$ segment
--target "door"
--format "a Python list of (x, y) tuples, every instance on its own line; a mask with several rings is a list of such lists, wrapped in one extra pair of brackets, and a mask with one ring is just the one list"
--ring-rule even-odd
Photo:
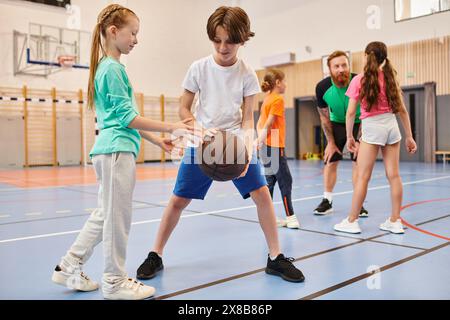
[(75, 165), (80, 165), (81, 161), (81, 119), (79, 115), (63, 115), (57, 117), (57, 161), (60, 166)]
[(418, 86), (416, 87), (409, 87), (403, 88), (403, 97), (406, 108), (409, 114), (411, 125), (412, 134), (418, 146), (418, 151), (414, 154), (409, 154), (406, 149), (404, 144), (405, 136), (405, 131), (398, 115), (397, 118), (402, 135), (401, 149), (400, 154), (400, 161), (417, 162), (424, 162), (424, 114), (425, 110), (424, 87), (422, 86)]
[(24, 146), (24, 118), (20, 115), (5, 115), (0, 117), (0, 150), (2, 150), (2, 154), (0, 158), (0, 168), (15, 168), (24, 166), (24, 155), (25, 151)]
[(301, 160), (306, 153), (320, 153), (323, 147), (319, 146), (325, 142), (317, 138), (317, 128), (321, 126), (320, 118), (317, 109), (317, 104), (314, 96), (308, 96), (308, 97), (295, 98), (295, 125), (296, 131), (295, 135), (296, 147), (296, 158)]

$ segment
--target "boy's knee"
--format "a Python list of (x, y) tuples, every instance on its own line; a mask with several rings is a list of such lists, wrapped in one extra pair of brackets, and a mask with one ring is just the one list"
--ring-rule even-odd
[(188, 206), (191, 201), (191, 199), (189, 199), (181, 197), (174, 195), (171, 200), (170, 202), (170, 206), (178, 210), (183, 210)]

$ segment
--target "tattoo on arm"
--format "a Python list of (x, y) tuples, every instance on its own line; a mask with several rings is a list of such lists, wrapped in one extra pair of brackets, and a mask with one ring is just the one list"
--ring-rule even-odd
[(327, 108), (318, 108), (318, 110), (320, 117), (323, 130), (326, 137), (327, 141), (332, 142), (334, 142), (334, 138), (331, 121), (330, 120), (329, 109)]

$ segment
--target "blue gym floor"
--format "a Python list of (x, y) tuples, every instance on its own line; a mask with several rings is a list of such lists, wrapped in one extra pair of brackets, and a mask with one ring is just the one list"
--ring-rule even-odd
[[(321, 200), (323, 189), (322, 162), (310, 161), (290, 161), (289, 165), (294, 179), (293, 199), (295, 212), (301, 223), (301, 230), (279, 229), (279, 236), (284, 254), (296, 259), (295, 264), (307, 276), (304, 283), (290, 283), (264, 273), (267, 256), (267, 249), (252, 200), (242, 200), (232, 183), (214, 183), (204, 201), (193, 201), (183, 215), (164, 252), (164, 271), (155, 278), (144, 282), (157, 288), (156, 299), (450, 299), (450, 166), (444, 169), (443, 164), (401, 163), (401, 174), (404, 184), (403, 219), (415, 228), (407, 228), (404, 235), (394, 235), (381, 231), (377, 226), (390, 215), (390, 195), (382, 161), (376, 164), (365, 205), (369, 212), (369, 219), (359, 219), (363, 232), (357, 236), (334, 232), (333, 225), (345, 217), (350, 207), (352, 194), (351, 175), (351, 163), (345, 160), (340, 164), (334, 198), (334, 213), (327, 216), (315, 216), (311, 213)], [(102, 299), (101, 291), (87, 293), (75, 292), (52, 283), (50, 279), (54, 268), (74, 240), (96, 202), (96, 184), (37, 188), (20, 188), (10, 184), (0, 184), (0, 299)], [(175, 179), (137, 181), (134, 196), (133, 223), (128, 246), (127, 269), (132, 277), (152, 246), (164, 207), (171, 194)], [(100, 281), (103, 267), (101, 244), (85, 267), (85, 272), (96, 281)], [(274, 199), (276, 214), (283, 218), (284, 212), (277, 187)], [(138, 165), (142, 167), (173, 170), (175, 163)]]

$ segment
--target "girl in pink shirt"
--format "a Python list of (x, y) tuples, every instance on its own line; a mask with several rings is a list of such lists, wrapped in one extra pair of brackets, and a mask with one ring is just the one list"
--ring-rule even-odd
[(399, 161), (401, 136), (395, 114), (399, 116), (406, 133), (405, 142), (406, 148), (409, 153), (416, 153), (417, 147), (412, 135), (409, 116), (402, 99), (402, 94), (396, 76), (396, 72), (387, 56), (387, 46), (381, 42), (370, 42), (365, 49), (365, 61), (364, 73), (357, 76), (351, 82), (346, 94), (350, 98), (346, 118), (346, 131), (352, 133), (357, 103), (360, 102), (361, 106), (362, 133), (361, 144), (357, 143), (351, 134), (347, 136), (347, 148), (358, 156), (358, 178), (353, 195), (351, 212), (348, 217), (333, 227), (337, 231), (352, 233), (361, 233), (357, 219), (367, 192), (368, 185), (380, 146), (381, 147), (386, 173), (391, 189), (392, 212), (390, 218), (380, 225), (380, 229), (394, 233), (404, 233), (400, 217), (400, 211), (402, 199), (402, 183), (399, 174)]

